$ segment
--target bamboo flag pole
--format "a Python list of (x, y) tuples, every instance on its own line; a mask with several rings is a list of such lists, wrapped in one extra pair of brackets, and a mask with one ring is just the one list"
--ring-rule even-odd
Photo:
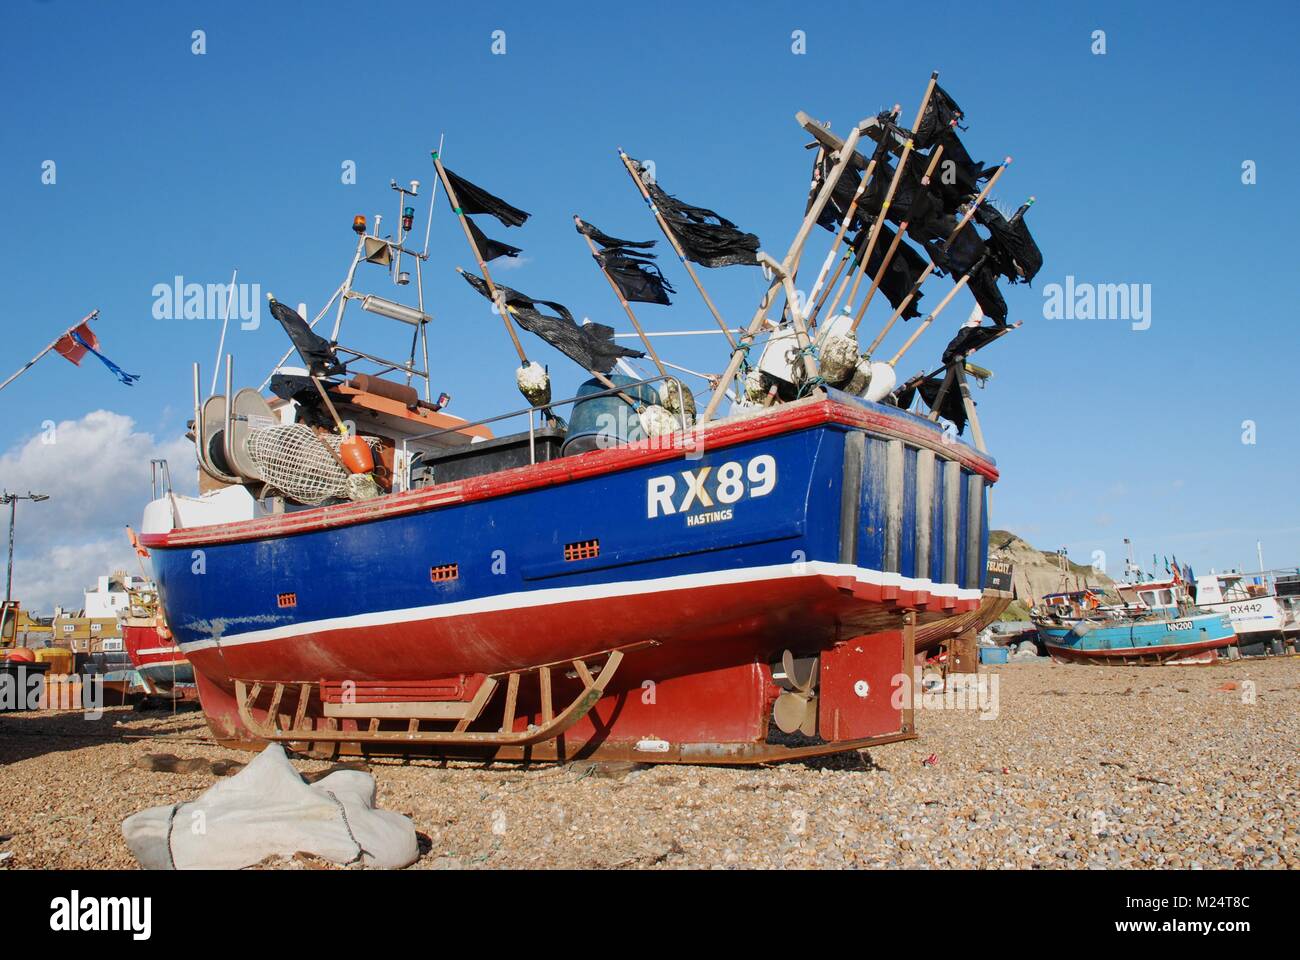
[[(778, 290), (787, 287), (788, 277), (775, 274), (738, 346), (734, 349), (726, 371), (720, 379), (699, 422), (707, 423), (712, 419), (725, 396), (727, 384), (734, 379), (749, 349), (750, 345), (766, 320), (766, 314)], [(781, 267), (783, 269), (798, 256), (809, 233), (818, 220), (838, 181), (854, 154), (862, 124), (858, 123), (839, 151), (837, 162), (828, 175), (817, 198), (807, 212)], [(802, 329), (802, 318), (795, 308), (796, 329)]]
[[(929, 80), (918, 111), (917, 118), (908, 137), (905, 142), (892, 179), (877, 216), (872, 225), (864, 251), (861, 256), (857, 272), (846, 303), (851, 306), (856, 294), (860, 283), (864, 275), (889, 208), (910, 156), (914, 149), (915, 131), (921, 124), (937, 81), (938, 71), (933, 71)], [(892, 136), (892, 132), (886, 129), (881, 132), (884, 137)]]
[(2, 390), (33, 366), (49, 352), (66, 336), (83, 324), (97, 318), (99, 311), (94, 310), (80, 321), (63, 332), (12, 375), (0, 384), (0, 390)]
[(503, 297), (496, 287), (481, 253), (469, 228), (455, 192), (441, 162), (438, 152), (434, 150), (432, 157), (437, 172), (465, 234), (468, 243), (491, 295), (519, 357), (521, 364), (527, 368), (529, 362), (521, 342), (514, 328)]
[[(883, 279), (900, 245), (910, 223), (910, 219), (904, 219), (899, 224), (892, 241), (886, 252), (851, 326), (852, 333), (856, 331)], [(932, 154), (925, 173), (920, 182), (922, 188), (928, 187), (932, 175), (943, 153), (943, 145), (939, 145)]]
[[(966, 226), (1006, 168), (1013, 161), (1009, 155), (990, 178), (981, 192), (971, 204), (941, 246), (941, 250), (946, 253), (960, 231)], [(937, 266), (932, 258), (907, 295), (894, 311), (881, 332), (873, 341), (867, 352), (872, 353), (883, 340), (884, 336), (920, 290), (921, 286)]]
[[(815, 326), (817, 314), (825, 300), (830, 288), (834, 286), (844, 265), (847, 261), (849, 254), (845, 254), (833, 277), (818, 301), (818, 295), (835, 254), (838, 249), (853, 218), (860, 200), (871, 181), (877, 161), (878, 151), (873, 155), (862, 177), (828, 252), (820, 272), (809, 297), (810, 301), (817, 300), (816, 305), (807, 317), (810, 328)], [(896, 117), (901, 107), (896, 104), (891, 114)]]
[(736, 348), (737, 344), (723, 318), (713, 303), (697, 275), (687, 259), (676, 237), (672, 232), (666, 220), (656, 206), (639, 174), (633, 166), (630, 157), (619, 147), (618, 152), (621, 160), (666, 237), (676, 252), (681, 262), (717, 323), (727, 337), (732, 349)]
[(958, 280), (939, 303), (923, 320), (900, 349), (888, 362), (891, 367), (895, 367), (904, 354), (908, 351), (924, 331), (944, 309), (961, 289), (965, 287), (974, 271), (978, 269), (985, 259), (981, 257), (979, 261)]
[(581, 228), (583, 222), (578, 216), (574, 214), (574, 222), (580, 234), (586, 242), (597, 265), (621, 304), (661, 376), (668, 376), (665, 367), (622, 292), (599, 259), (599, 253), (593, 241)]
[[(890, 366), (896, 366), (898, 362), (942, 310), (948, 305), (959, 290), (966, 286), (972, 276), (981, 266), (987, 258), (987, 253), (968, 269), (931, 313), (927, 315), (923, 321), (889, 362)], [(1019, 208), (1010, 220), (1014, 224), (1034, 202), (1031, 197), (1030, 200)]]

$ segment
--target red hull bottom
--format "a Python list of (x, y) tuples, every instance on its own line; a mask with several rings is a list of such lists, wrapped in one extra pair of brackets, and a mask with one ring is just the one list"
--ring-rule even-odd
[[(756, 763), (826, 754), (915, 737), (908, 691), (899, 678), (909, 676), (918, 636), (952, 622), (968, 630), (982, 628), (981, 610), (996, 618), (995, 608), (972, 600), (939, 600), (917, 613), (915, 630), (904, 630), (906, 609), (915, 609), (916, 596), (884, 597), (880, 588), (846, 583), (836, 577), (796, 577), (785, 580), (702, 588), (689, 591), (522, 610), (229, 645), (192, 651), (201, 701), (213, 733), (225, 745), (255, 749), (265, 742), (241, 715), (235, 680), (255, 684), (248, 718), (269, 726), (272, 709), (284, 742), (315, 754), (391, 754), (549, 761), (600, 757), (655, 762)], [(624, 649), (624, 658), (594, 706), (557, 737), (525, 746), (366, 739), (377, 732), (428, 728), (402, 717), (377, 721), (327, 715), (320, 680), (357, 686), (426, 682), (431, 678), (473, 674), (470, 656), (485, 648), (520, 665), (559, 664), (550, 673), (554, 699), (561, 704), (582, 696), (583, 683), (564, 661), (605, 650)], [(771, 721), (774, 703), (784, 690), (772, 667), (785, 649), (818, 660), (815, 733), (786, 736)], [(508, 730), (522, 734), (548, 722), (536, 689), (519, 682), (509, 695), (503, 682), (472, 731), (505, 732), (503, 716), (513, 718)], [(311, 731), (330, 731), (330, 743), (312, 737)], [(356, 741), (339, 736), (355, 730)]]

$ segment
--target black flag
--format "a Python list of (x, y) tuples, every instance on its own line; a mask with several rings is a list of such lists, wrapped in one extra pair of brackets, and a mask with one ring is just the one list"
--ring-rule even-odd
[(453, 188), (460, 206), (460, 212), (467, 214), (489, 214), (495, 217), (506, 227), (519, 227), (528, 219), (529, 214), (513, 206), (444, 167), (447, 177)]
[(999, 326), (1005, 326), (1008, 318), (1008, 307), (997, 285), (996, 274), (989, 264), (989, 257), (984, 257), (975, 267), (971, 273), (968, 285), (983, 313), (992, 319)]
[(598, 262), (613, 281), (627, 301), (672, 305), (667, 294), (676, 292), (653, 261), (655, 255), (646, 251), (655, 245), (655, 241), (633, 242), (609, 236), (584, 221), (579, 220), (575, 225), (577, 230), (589, 237), (604, 249), (595, 256)]
[(1028, 205), (1021, 208), (1009, 220), (987, 202), (977, 208), (975, 216), (979, 223), (988, 229), (991, 235), (986, 242), (994, 272), (1006, 277), (1011, 283), (1031, 282), (1043, 265), (1042, 254), (1024, 222), (1023, 215)]
[(502, 256), (517, 257), (522, 249), (489, 238), (482, 232), (473, 219), (466, 217), (465, 221), (468, 225), (479, 253), (482, 257), (484, 262), (490, 262)]
[[(946, 372), (925, 378), (900, 390), (897, 395), (898, 406), (905, 410), (911, 406), (918, 391), (926, 404), (932, 409), (946, 376)], [(953, 423), (959, 436), (963, 432), (967, 419), (964, 401), (959, 387), (953, 383), (947, 392), (939, 409), (939, 415)]]
[[(495, 284), (514, 318), (522, 328), (537, 336), (587, 370), (600, 373), (609, 373), (619, 357), (644, 357), (643, 353), (620, 346), (613, 341), (613, 328), (599, 323), (577, 324), (566, 307), (556, 302), (536, 300), (506, 286)], [(492, 295), (485, 280), (466, 271), (463, 276), (481, 295), (490, 300)], [(536, 309), (539, 304), (549, 307), (560, 316), (550, 316)]]
[(963, 359), (999, 337), (1005, 331), (1001, 328), (981, 326), (963, 326), (948, 344), (942, 356), (942, 362), (946, 365), (957, 359)]
[[(655, 182), (648, 182), (641, 178), (654, 203), (680, 245), (687, 259), (709, 268), (740, 264), (756, 265), (760, 241), (756, 235), (741, 231), (730, 221), (711, 210), (686, 204), (667, 194)], [(644, 170), (639, 161), (632, 160), (638, 171)]]
[(344, 363), (338, 358), (333, 344), (313, 331), (297, 311), (272, 298), (269, 302), (269, 308), (274, 318), (281, 324), (299, 354), (307, 365), (310, 375), (316, 377), (339, 375), (347, 372)]
[[(911, 291), (926, 265), (925, 259), (904, 241), (900, 241), (897, 250), (880, 282), (879, 289), (896, 310)], [(883, 222), (877, 240), (867, 265), (867, 275), (874, 280), (885, 254), (895, 237), (895, 231)], [(859, 231), (854, 240), (854, 262), (859, 263), (870, 233), (869, 229), (864, 228)], [(917, 304), (923, 295), (917, 292), (900, 315), (906, 320), (919, 315)]]
[(914, 138), (915, 147), (920, 150), (928, 149), (937, 143), (943, 133), (958, 125), (964, 117), (964, 113), (948, 93), (936, 83), (933, 89), (921, 122), (915, 132)]

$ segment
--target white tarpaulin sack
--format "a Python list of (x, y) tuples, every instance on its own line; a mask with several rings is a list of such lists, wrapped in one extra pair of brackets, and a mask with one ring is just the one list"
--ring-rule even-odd
[(126, 819), (121, 826), (127, 844), (140, 863), (147, 869), (240, 869), (275, 855), (290, 857), (301, 851), (338, 864), (360, 863), (375, 868), (402, 868), (417, 860), (418, 846), (413, 824), (406, 816), (375, 808), (375, 780), (370, 774), (352, 770), (335, 771), (313, 784), (306, 783), (278, 744), (271, 745), (236, 775), (211, 787), (193, 802), (149, 808)]

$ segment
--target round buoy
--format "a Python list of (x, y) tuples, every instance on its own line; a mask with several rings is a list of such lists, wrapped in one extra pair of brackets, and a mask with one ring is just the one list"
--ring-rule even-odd
[(832, 334), (827, 337), (820, 350), (820, 374), (827, 383), (834, 385), (842, 384), (852, 376), (858, 363), (858, 344), (855, 336), (851, 331), (840, 334)]
[(878, 402), (893, 391), (897, 381), (894, 368), (886, 362), (873, 362), (870, 366), (870, 380), (868, 384), (865, 399)]
[(350, 435), (341, 441), (339, 448), (339, 457), (346, 469), (353, 474), (367, 474), (372, 472), (374, 468), (373, 454), (368, 444), (361, 437), (354, 435)]
[(667, 436), (680, 429), (680, 422), (665, 407), (655, 404), (648, 404), (638, 414), (643, 431), (649, 437)]
[(675, 378), (671, 378), (661, 382), (658, 390), (661, 400), (661, 405), (670, 413), (676, 415), (685, 412), (687, 424), (694, 423), (696, 415), (696, 406), (694, 397), (680, 380)]
[(551, 386), (548, 373), (542, 365), (534, 361), (530, 361), (526, 365), (519, 368), (516, 373), (517, 385), (521, 393), (532, 407), (545, 407), (551, 401)]
[(36, 662), (36, 657), (33, 651), (24, 647), (15, 647), (3, 651), (4, 658), (13, 662), (23, 662), (32, 663)]

